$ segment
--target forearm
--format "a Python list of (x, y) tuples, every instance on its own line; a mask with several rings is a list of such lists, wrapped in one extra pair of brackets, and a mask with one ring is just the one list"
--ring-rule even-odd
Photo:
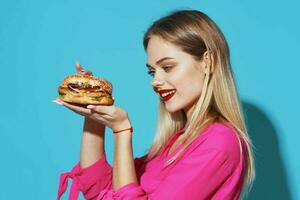
[(104, 139), (105, 133), (105, 125), (96, 122), (91, 119), (86, 117), (84, 123), (83, 133), (82, 138), (80, 150), (80, 168), (84, 168), (89, 166), (95, 162), (100, 159), (104, 152), (104, 147), (105, 137)]
[(114, 135), (115, 150), (114, 153), (113, 175), (113, 189), (116, 190), (121, 187), (127, 184), (132, 183), (137, 183), (137, 179), (134, 164), (132, 145), (132, 137), (130, 131), (125, 131)]

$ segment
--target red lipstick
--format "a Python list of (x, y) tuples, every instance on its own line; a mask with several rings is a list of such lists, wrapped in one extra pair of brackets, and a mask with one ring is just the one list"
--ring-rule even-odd
[(155, 90), (158, 94), (159, 93), (160, 96), (163, 101), (165, 102), (172, 98), (174, 95), (176, 91), (175, 89), (159, 89), (155, 88)]

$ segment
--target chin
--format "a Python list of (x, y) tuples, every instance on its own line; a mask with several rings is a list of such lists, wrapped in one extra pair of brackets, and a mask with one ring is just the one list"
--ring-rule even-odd
[(174, 113), (179, 111), (183, 109), (182, 107), (178, 107), (166, 104), (167, 103), (164, 103), (165, 107), (166, 110), (170, 113)]

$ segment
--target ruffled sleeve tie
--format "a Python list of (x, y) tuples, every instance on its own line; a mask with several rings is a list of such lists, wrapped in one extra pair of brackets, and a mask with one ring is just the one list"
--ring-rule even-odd
[(71, 172), (62, 173), (60, 177), (59, 190), (58, 188), (57, 200), (60, 200), (61, 197), (67, 189), (68, 185), (68, 179), (70, 178), (72, 179), (71, 192), (70, 190), (69, 200), (77, 200), (79, 195), (79, 193), (82, 188), (82, 187), (79, 180), (78, 182), (78, 177), (82, 175), (82, 173), (77, 164), (77, 166), (74, 167)]

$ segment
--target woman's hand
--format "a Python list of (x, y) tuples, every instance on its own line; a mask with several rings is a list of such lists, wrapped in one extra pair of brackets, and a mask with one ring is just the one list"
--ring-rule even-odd
[(90, 109), (91, 113), (89, 117), (104, 124), (109, 127), (114, 131), (124, 130), (122, 129), (130, 128), (131, 126), (130, 120), (129, 120), (127, 111), (119, 107), (113, 105), (111, 106), (92, 105), (88, 105), (87, 108)]
[[(95, 121), (105, 125), (109, 127), (114, 131), (117, 131), (122, 130), (131, 126), (130, 123), (127, 112), (119, 107), (115, 106), (90, 105), (86, 106), (78, 104), (70, 103), (65, 102), (59, 99), (55, 99), (53, 102), (64, 106), (78, 114), (92, 119)], [(76, 64), (76, 69), (79, 74), (85, 74), (92, 75), (92, 71), (84, 70), (78, 61)]]
[(56, 99), (55, 102), (66, 107), (80, 115), (93, 119), (95, 121), (105, 125), (111, 128), (113, 131), (117, 131), (122, 130), (131, 126), (131, 124), (129, 120), (128, 115), (126, 111), (116, 106), (111, 106), (93, 105), (89, 105), (86, 107), (65, 102), (60, 100), (61, 99)]

